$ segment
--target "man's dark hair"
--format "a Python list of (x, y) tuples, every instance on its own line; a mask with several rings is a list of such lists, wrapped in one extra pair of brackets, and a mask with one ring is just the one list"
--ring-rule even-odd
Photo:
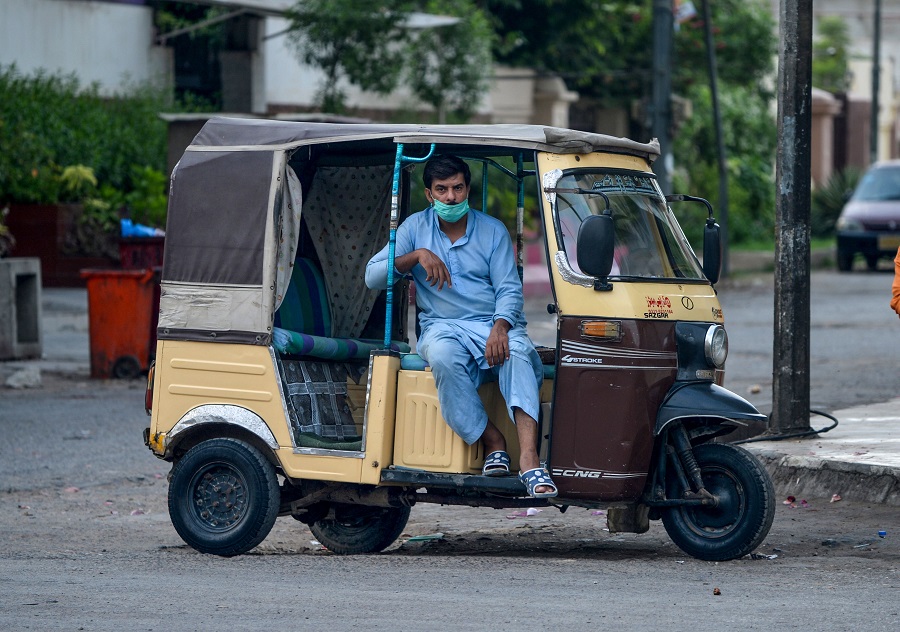
[(423, 173), (423, 181), (427, 189), (431, 189), (432, 183), (435, 179), (444, 179), (452, 177), (458, 173), (462, 173), (467, 186), (470, 184), (471, 174), (469, 167), (466, 162), (454, 155), (440, 155), (433, 158), (426, 163)]

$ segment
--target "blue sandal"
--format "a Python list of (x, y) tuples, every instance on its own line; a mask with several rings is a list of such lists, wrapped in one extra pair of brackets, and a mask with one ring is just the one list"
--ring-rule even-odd
[(504, 476), (510, 473), (510, 465), (511, 461), (509, 455), (506, 451), (495, 451), (487, 455), (483, 464), (482, 473), (483, 476)]
[[(551, 479), (549, 473), (545, 468), (539, 467), (520, 473), (519, 477), (521, 481), (525, 486), (529, 496), (533, 498), (546, 498), (558, 496), (558, 489)], [(549, 486), (553, 491), (536, 493), (535, 489), (540, 486)]]

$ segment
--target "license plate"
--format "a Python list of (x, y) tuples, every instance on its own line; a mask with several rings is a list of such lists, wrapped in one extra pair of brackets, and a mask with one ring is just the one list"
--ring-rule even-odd
[(886, 251), (895, 251), (900, 249), (900, 234), (893, 234), (891, 235), (885, 235), (879, 236), (877, 242), (879, 250)]

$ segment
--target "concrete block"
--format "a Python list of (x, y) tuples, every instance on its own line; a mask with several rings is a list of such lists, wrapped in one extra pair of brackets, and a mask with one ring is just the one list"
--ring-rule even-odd
[(39, 258), (0, 258), (0, 360), (34, 358), (39, 358), (42, 354), (41, 316), (41, 270)]

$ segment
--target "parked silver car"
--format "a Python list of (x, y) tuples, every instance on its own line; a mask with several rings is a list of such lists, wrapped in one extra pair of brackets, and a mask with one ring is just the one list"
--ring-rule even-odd
[(870, 271), (876, 269), (880, 258), (894, 258), (900, 245), (900, 159), (874, 163), (867, 171), (843, 209), (836, 225), (837, 239), (837, 264), (840, 271), (851, 271), (856, 253), (862, 254)]

